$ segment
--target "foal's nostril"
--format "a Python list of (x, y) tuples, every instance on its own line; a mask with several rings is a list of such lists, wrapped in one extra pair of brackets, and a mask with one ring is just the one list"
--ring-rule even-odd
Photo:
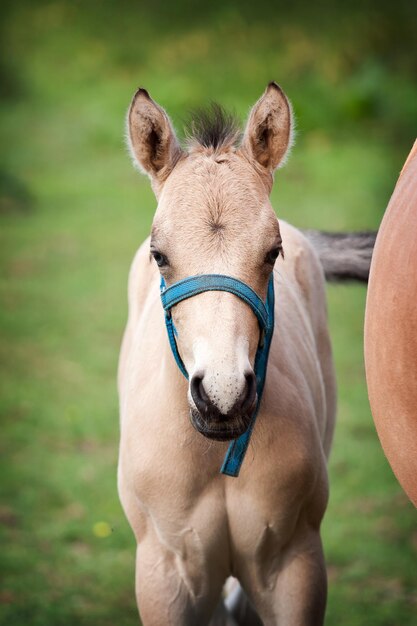
[(199, 412), (203, 414), (207, 413), (208, 409), (211, 404), (203, 385), (203, 376), (194, 375), (191, 380), (190, 387), (191, 395), (197, 408)]
[(251, 410), (255, 402), (256, 396), (256, 375), (252, 372), (247, 372), (245, 375), (246, 384), (244, 389), (239, 400), (240, 406), (240, 410), (243, 412), (247, 412)]

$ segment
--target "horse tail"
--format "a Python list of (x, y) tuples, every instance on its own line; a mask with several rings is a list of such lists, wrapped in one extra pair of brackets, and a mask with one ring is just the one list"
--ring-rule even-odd
[(346, 233), (317, 231), (318, 230), (302, 230), (304, 235), (314, 247), (320, 259), (327, 281), (334, 282), (351, 280), (368, 283), (372, 254), (376, 239), (377, 231), (350, 232)]

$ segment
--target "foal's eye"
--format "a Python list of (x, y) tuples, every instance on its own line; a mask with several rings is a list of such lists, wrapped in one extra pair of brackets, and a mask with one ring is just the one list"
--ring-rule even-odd
[(282, 251), (282, 247), (278, 246), (277, 246), (273, 248), (267, 253), (267, 254), (265, 258), (265, 262), (269, 264), (274, 264), (279, 255)]
[(156, 250), (151, 250), (151, 253), (158, 267), (163, 267), (167, 265), (168, 265), (168, 261), (166, 257), (162, 254)]

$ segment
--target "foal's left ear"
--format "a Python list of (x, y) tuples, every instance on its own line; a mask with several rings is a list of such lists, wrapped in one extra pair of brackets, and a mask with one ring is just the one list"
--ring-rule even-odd
[(275, 82), (271, 82), (262, 96), (251, 110), (243, 138), (242, 149), (249, 157), (271, 173), (278, 167), (283, 165), (292, 143), (293, 124), (291, 106), (284, 92)]
[(134, 160), (141, 170), (150, 176), (154, 190), (157, 191), (171, 172), (180, 157), (182, 152), (167, 114), (149, 95), (145, 89), (141, 88), (134, 95), (128, 114), (128, 134), (129, 146)]

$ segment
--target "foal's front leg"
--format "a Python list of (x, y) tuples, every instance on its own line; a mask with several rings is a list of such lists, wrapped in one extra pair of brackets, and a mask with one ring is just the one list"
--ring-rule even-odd
[(311, 529), (294, 539), (280, 556), (277, 571), (271, 574), (265, 585), (260, 585), (258, 576), (249, 583), (248, 591), (263, 622), (264, 626), (316, 626), (323, 626), (327, 594), (327, 578), (324, 558), (319, 531)]
[[(162, 546), (159, 542), (143, 541), (137, 547), (136, 568), (136, 594), (139, 611), (143, 626), (204, 626), (210, 623), (210, 618), (214, 613), (222, 591), (223, 579), (220, 572), (212, 572), (210, 577), (206, 571), (197, 571), (191, 562), (187, 562), (187, 558), (192, 562), (192, 555), (187, 555), (183, 558)], [(217, 611), (216, 626), (229, 626), (230, 622), (222, 615), (222, 611)]]

